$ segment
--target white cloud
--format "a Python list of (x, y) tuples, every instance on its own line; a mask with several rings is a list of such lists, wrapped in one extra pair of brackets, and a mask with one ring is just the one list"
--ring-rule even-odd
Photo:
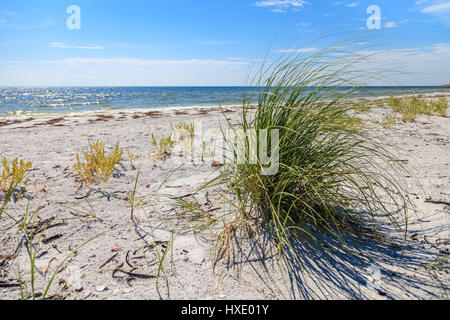
[(283, 13), (285, 12), (292, 7), (295, 10), (297, 10), (304, 6), (304, 5), (308, 3), (307, 1), (303, 0), (262, 0), (264, 1), (259, 1), (255, 3), (255, 6), (262, 7), (272, 7), (271, 12)]
[(418, 9), (424, 14), (435, 16), (449, 25), (450, 25), (450, 1), (446, 0), (418, 0), (415, 4)]
[(71, 49), (80, 49), (97, 50), (103, 50), (104, 48), (100, 46), (83, 46), (65, 45), (64, 43), (58, 42), (54, 42), (50, 44), (50, 47), (56, 48)]
[(203, 86), (242, 85), (249, 66), (249, 61), (219, 60), (209, 59), (163, 60), (157, 60), (126, 58), (91, 58), (78, 57), (65, 59), (38, 61), (28, 61), (21, 63), (0, 62), (0, 86)]
[(388, 21), (390, 22), (386, 22), (384, 26), (386, 28), (391, 28), (398, 27), (398, 26), (395, 21)]
[[(162, 60), (124, 58), (95, 58), (76, 57), (67, 59), (39, 61), (6, 61), (0, 62), (0, 86), (150, 86), (200, 86), (243, 85), (250, 62), (236, 58), (231, 58), (222, 60), (208, 59)], [(389, 76), (393, 77), (397, 82), (389, 81), (384, 73), (380, 74), (381, 79), (368, 83), (368, 85), (388, 85), (392, 84), (413, 85), (441, 85), (450, 83), (450, 43), (440, 43), (429, 46), (406, 48), (394, 50), (359, 52), (364, 55), (373, 57), (373, 64), (358, 65), (358, 70), (367, 70), (372, 73), (377, 69), (393, 71)], [(277, 50), (280, 53), (313, 53), (320, 49), (312, 48), (296, 48), (292, 49)]]
[(336, 6), (345, 5), (347, 7), (355, 7), (359, 5), (361, 3), (357, 2), (353, 2), (349, 3), (344, 1), (337, 1), (339, 2), (334, 2), (333, 5)]
[(345, 5), (348, 7), (355, 7), (359, 5), (359, 2), (355, 2), (351, 3)]
[[(395, 79), (396, 83), (389, 82), (394, 85), (403, 85), (407, 86), (416, 85), (442, 85), (450, 83), (450, 43), (439, 43), (430, 46), (379, 51), (367, 51), (360, 53), (362, 54), (373, 57), (373, 66), (380, 69), (387, 70), (392, 74), (388, 74)], [(370, 85), (390, 85), (384, 80), (377, 80)], [(370, 70), (371, 66), (363, 66)]]

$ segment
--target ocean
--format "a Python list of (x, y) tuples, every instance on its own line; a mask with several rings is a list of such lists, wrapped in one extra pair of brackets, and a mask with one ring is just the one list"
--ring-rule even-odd
[[(241, 87), (0, 87), (0, 117), (29, 116), (47, 114), (62, 114), (92, 111), (100, 111), (130, 109), (159, 109), (171, 107), (216, 106), (220, 105), (225, 106), (242, 104), (244, 94), (250, 90), (255, 90), (259, 88)], [(373, 97), (406, 94), (420, 94), (438, 92), (450, 92), (450, 88), (438, 87), (364, 87), (356, 90), (352, 97)], [(341, 88), (345, 90), (349, 88)]]

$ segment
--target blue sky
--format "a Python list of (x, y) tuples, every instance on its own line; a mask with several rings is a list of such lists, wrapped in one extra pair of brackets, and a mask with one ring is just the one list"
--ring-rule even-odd
[[(346, 36), (363, 33), (365, 40), (360, 46), (371, 46), (370, 52), (380, 52), (382, 60), (399, 66), (412, 74), (394, 79), (405, 85), (433, 85), (450, 84), (450, 0), (373, 0), (367, 1), (307, 0), (69, 0), (1, 0), (0, 5), (0, 85), (87, 85), (148, 85), (152, 86), (183, 85), (243, 85), (247, 68), (261, 52), (268, 49), (271, 41), (275, 39), (269, 50), (275, 56), (293, 48), (291, 44), (302, 44), (312, 52), (318, 48), (308, 43), (325, 35), (336, 34)], [(367, 7), (377, 5), (381, 11), (381, 30), (367, 30)], [(71, 4), (80, 7), (81, 29), (67, 29), (67, 19), (71, 16), (66, 10)], [(374, 85), (386, 84), (374, 81)]]

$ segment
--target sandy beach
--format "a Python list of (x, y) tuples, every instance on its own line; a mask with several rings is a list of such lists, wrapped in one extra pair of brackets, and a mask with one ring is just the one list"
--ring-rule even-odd
[[(372, 105), (371, 109), (360, 116), (365, 122), (365, 129), (377, 136), (382, 136), (409, 172), (403, 176), (406, 195), (414, 206), (410, 213), (409, 227), (406, 244), (393, 236), (391, 242), (368, 239), (348, 243), (361, 253), (361, 259), (323, 248), (299, 244), (303, 269), (298, 266), (288, 273), (280, 266), (277, 253), (273, 249), (266, 252), (264, 234), (240, 239), (241, 247), (235, 249), (232, 266), (213, 258), (217, 227), (196, 230), (185, 228), (167, 199), (168, 195), (208, 204), (208, 210), (220, 226), (220, 194), (198, 193), (192, 196), (193, 190), (222, 170), (213, 157), (203, 160), (187, 161), (179, 151), (166, 159), (157, 159), (151, 133), (159, 138), (171, 134), (173, 125), (182, 121), (201, 123), (204, 131), (218, 132), (225, 119), (219, 108), (198, 108), (122, 111), (99, 113), (0, 119), (0, 154), (10, 159), (17, 157), (32, 162), (33, 168), (29, 173), (23, 192), (17, 192), (5, 209), (8, 214), (0, 216), (0, 299), (19, 299), (21, 295), (18, 279), (19, 268), (22, 281), (29, 283), (31, 277), (29, 256), (30, 248), (18, 226), (23, 225), (26, 211), (34, 213), (35, 233), (32, 250), (36, 255), (35, 290), (38, 296), (43, 294), (48, 283), (57, 271), (47, 296), (62, 299), (268, 299), (447, 299), (450, 277), (447, 270), (435, 270), (429, 267), (450, 253), (450, 112), (445, 117), (420, 115), (414, 121), (398, 122), (387, 129), (382, 126), (383, 119), (393, 111), (377, 104), (376, 100), (365, 99), (360, 102)], [(102, 139), (110, 150), (117, 141), (125, 152), (109, 181), (100, 184), (86, 185), (78, 180), (72, 168), (77, 154), (88, 146), (88, 141)], [(131, 221), (130, 199), (139, 170), (135, 196), (143, 201), (134, 211)], [(233, 125), (237, 122), (239, 107), (226, 107), (225, 114)], [(379, 287), (373, 289), (368, 283), (375, 275)]]

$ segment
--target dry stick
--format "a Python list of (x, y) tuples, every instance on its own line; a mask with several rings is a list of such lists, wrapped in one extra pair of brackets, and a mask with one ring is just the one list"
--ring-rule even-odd
[(15, 258), (17, 256), (15, 255), (0, 255), (0, 259), (10, 260)]
[(428, 203), (439, 204), (450, 205), (450, 202), (442, 200), (433, 200), (432, 198), (429, 198), (425, 199), (425, 202)]
[(126, 254), (126, 255), (125, 259), (127, 264), (132, 268), (136, 269), (137, 268), (132, 265), (131, 264), (128, 259), (128, 257), (130, 250), (128, 250)]
[(64, 235), (60, 234), (57, 234), (42, 240), (43, 243), (46, 244), (54, 240), (61, 238)]
[(102, 264), (99, 268), (100, 269), (101, 269), (106, 265), (112, 261), (118, 254), (117, 252), (116, 254), (115, 254)]
[(154, 275), (145, 274), (130, 272), (119, 268), (115, 270), (115, 271), (124, 273), (130, 276), (136, 277), (147, 278), (156, 278), (156, 276)]
[(20, 284), (18, 281), (17, 283), (13, 282), (0, 281), (0, 287), (3, 288), (19, 287), (20, 285)]

